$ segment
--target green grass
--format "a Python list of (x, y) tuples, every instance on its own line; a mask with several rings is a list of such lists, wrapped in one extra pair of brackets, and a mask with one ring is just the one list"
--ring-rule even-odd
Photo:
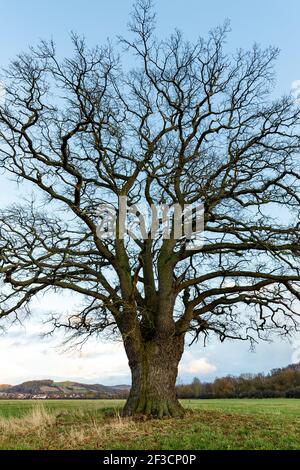
[(282, 399), (226, 399), (204, 400), (184, 400), (185, 406), (197, 410), (216, 410), (240, 413), (261, 414), (271, 414), (273, 417), (278, 415), (285, 416), (292, 416), (300, 418), (300, 399)]
[(119, 409), (123, 406), (124, 400), (45, 400), (38, 402), (35, 400), (0, 400), (0, 417), (22, 417), (29, 412), (40, 403), (51, 413), (58, 413), (63, 411), (72, 413), (76, 413), (76, 411), (101, 412), (101, 410), (110, 408), (115, 409)]
[(172, 450), (183, 449), (300, 449), (300, 400), (286, 399), (276, 399), (254, 400), (244, 399), (242, 400), (184, 400), (183, 403), (188, 410), (186, 417), (180, 420), (173, 419), (145, 421), (121, 420), (119, 414), (123, 401), (99, 400), (56, 400), (39, 403), (30, 401), (0, 401), (0, 449), (168, 449)]

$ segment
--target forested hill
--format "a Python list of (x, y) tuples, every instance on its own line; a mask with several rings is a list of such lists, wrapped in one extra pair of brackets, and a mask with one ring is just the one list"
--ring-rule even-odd
[(290, 398), (300, 398), (300, 363), (289, 365), (283, 368), (273, 369), (270, 373), (266, 374), (261, 373), (257, 374), (242, 374), (239, 376), (229, 376), (217, 378), (211, 383), (200, 382), (196, 377), (190, 385), (179, 385), (177, 388), (178, 394), (180, 398), (269, 398), (283, 397)]

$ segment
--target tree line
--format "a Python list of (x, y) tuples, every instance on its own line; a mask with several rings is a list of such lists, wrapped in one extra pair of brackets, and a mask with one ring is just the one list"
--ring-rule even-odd
[(182, 384), (177, 386), (177, 393), (179, 398), (200, 398), (204, 399), (215, 398), (278, 398), (282, 397), (289, 398), (300, 398), (300, 364), (293, 364), (283, 368), (277, 368), (272, 370), (267, 374), (262, 373), (254, 374), (247, 373), (236, 376), (229, 375), (221, 378), (217, 378), (212, 382), (200, 382), (199, 378), (194, 378), (191, 384)]

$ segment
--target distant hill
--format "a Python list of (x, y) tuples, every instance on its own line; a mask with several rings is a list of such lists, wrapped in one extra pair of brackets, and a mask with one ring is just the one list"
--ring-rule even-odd
[(35, 380), (22, 383), (22, 384), (12, 386), (6, 385), (0, 385), (0, 394), (2, 398), (8, 396), (15, 396), (22, 398), (20, 395), (24, 395), (24, 398), (104, 398), (124, 398), (128, 393), (130, 386), (126, 385), (106, 386), (99, 384), (85, 384), (69, 381), (59, 382), (55, 382), (52, 380)]

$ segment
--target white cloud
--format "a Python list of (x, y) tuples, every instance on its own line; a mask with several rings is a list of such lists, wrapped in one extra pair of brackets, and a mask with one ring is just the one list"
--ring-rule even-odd
[(66, 349), (61, 346), (64, 338), (63, 332), (59, 332), (53, 337), (44, 337), (40, 335), (43, 325), (33, 318), (25, 327), (12, 326), (7, 335), (0, 335), (0, 383), (7, 383), (14, 384), (29, 380), (39, 379), (72, 380), (80, 382), (94, 382), (106, 384), (129, 383), (130, 373), (125, 353), (122, 344), (117, 342), (100, 341), (92, 340), (85, 345), (82, 350), (76, 349)]
[(0, 103), (1, 105), (4, 101), (5, 99), (5, 91), (3, 83), (0, 80)]
[(300, 102), (300, 80), (297, 80), (293, 81), (291, 86), (292, 94), (296, 104), (299, 104)]
[(183, 364), (179, 367), (180, 373), (205, 375), (210, 374), (216, 371), (217, 367), (213, 364), (208, 361), (206, 357), (198, 358), (194, 358), (192, 355), (188, 354)]

